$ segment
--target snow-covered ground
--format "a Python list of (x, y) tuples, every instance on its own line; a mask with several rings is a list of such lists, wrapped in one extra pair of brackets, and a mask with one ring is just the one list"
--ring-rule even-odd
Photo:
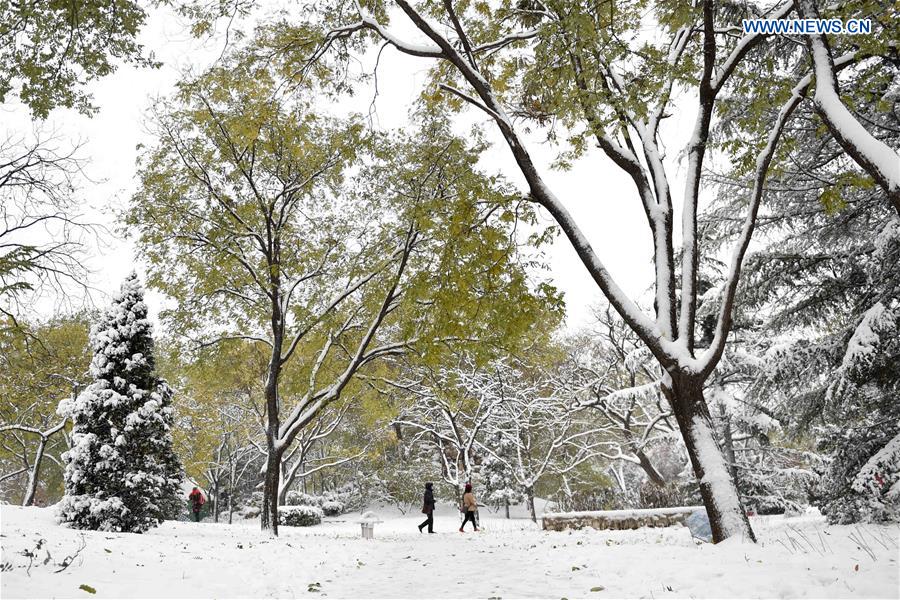
[[(312, 528), (283, 528), (280, 538), (272, 539), (259, 531), (256, 520), (234, 525), (170, 522), (143, 535), (75, 531), (55, 525), (52, 508), (1, 507), (2, 598), (92, 597), (79, 586), (94, 588), (96, 597), (117, 598), (150, 597), (170, 598), (305, 597), (403, 598), (520, 597), (576, 598), (633, 597), (898, 598), (898, 526), (827, 527), (820, 518), (759, 517), (751, 520), (761, 542), (755, 545), (735, 540), (717, 546), (694, 543), (685, 527), (615, 531), (544, 532), (528, 520), (483, 516), (483, 531), (460, 534), (455, 513), (447, 506), (438, 510), (435, 535), (419, 534), (415, 526), (422, 516), (381, 510), (385, 522), (375, 526), (375, 540), (362, 540), (353, 514)], [(65, 559), (83, 546), (68, 568), (56, 573)]]

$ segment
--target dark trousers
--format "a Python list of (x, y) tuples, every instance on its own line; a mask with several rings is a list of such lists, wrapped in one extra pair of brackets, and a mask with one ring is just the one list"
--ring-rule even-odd
[(196, 522), (200, 522), (200, 515), (201, 509), (197, 508), (193, 510), (193, 512), (194, 518)]
[(433, 525), (434, 521), (433, 516), (433, 512), (428, 512), (427, 517), (425, 521), (418, 526), (420, 530), (427, 526), (429, 533), (433, 533)]
[(463, 529), (466, 523), (470, 521), (473, 525), (473, 529), (477, 530), (477, 524), (475, 518), (475, 511), (466, 511), (464, 519), (459, 529)]

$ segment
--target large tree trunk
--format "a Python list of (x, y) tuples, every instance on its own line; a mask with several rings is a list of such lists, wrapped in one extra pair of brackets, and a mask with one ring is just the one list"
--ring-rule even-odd
[(269, 288), (267, 292), (270, 298), (272, 345), (264, 391), (267, 423), (266, 433), (267, 461), (263, 493), (263, 505), (260, 513), (262, 530), (269, 531), (273, 536), (278, 536), (278, 520), (279, 486), (281, 475), (281, 466), (284, 448), (279, 445), (280, 435), (280, 413), (279, 384), (282, 367), (282, 355), (285, 333), (285, 326), (281, 290), (280, 249), (280, 238), (276, 235), (266, 256), (269, 270)]
[(715, 544), (732, 536), (741, 536), (755, 542), (755, 537), (741, 503), (724, 455), (718, 441), (702, 391), (703, 382), (697, 378), (674, 373), (662, 386), (678, 423), (699, 485), (702, 498), (707, 511)]
[(261, 518), (261, 530), (268, 531), (277, 537), (278, 534), (278, 521), (279, 487), (280, 478), (279, 474), (280, 454), (275, 451), (274, 444), (270, 443), (268, 448), (267, 463), (263, 493), (263, 506), (260, 514)]
[(36, 452), (33, 464), (29, 474), (29, 478), (26, 489), (25, 495), (23, 499), (22, 506), (33, 506), (34, 499), (39, 478), (39, 474), (44, 454), (47, 441), (47, 437), (41, 436), (38, 448)]
[(272, 364), (266, 385), (265, 392), (267, 407), (268, 424), (266, 433), (267, 459), (263, 492), (263, 505), (260, 513), (262, 530), (268, 531), (273, 535), (278, 536), (278, 514), (280, 473), (283, 451), (276, 449), (279, 431), (279, 425), (277, 391), (277, 384), (279, 369), (277, 353), (273, 353)]

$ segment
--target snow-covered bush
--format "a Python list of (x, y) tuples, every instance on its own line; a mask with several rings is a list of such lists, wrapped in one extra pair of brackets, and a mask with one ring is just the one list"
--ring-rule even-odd
[(295, 506), (283, 506), (278, 508), (279, 520), (279, 525), (302, 527), (313, 526), (321, 523), (323, 516), (323, 511), (316, 506), (300, 505)]
[(285, 505), (294, 506), (302, 505), (319, 507), (322, 503), (322, 498), (318, 496), (313, 495), (293, 490), (286, 492), (285, 499)]
[(234, 514), (239, 518), (246, 519), (254, 519), (259, 518), (261, 510), (258, 506), (245, 506), (236, 510)]
[(325, 516), (336, 516), (340, 515), (344, 512), (345, 508), (344, 504), (338, 501), (332, 500), (326, 500), (322, 503), (321, 508)]
[(344, 499), (349, 497), (349, 492), (343, 489), (336, 491), (329, 491), (320, 496), (296, 491), (288, 491), (285, 498), (287, 506), (296, 506), (300, 505), (317, 507), (322, 509), (323, 513), (327, 516), (336, 516), (344, 513), (347, 509)]
[(181, 466), (173, 451), (171, 431), (173, 416), (171, 388), (155, 373), (151, 328), (141, 286), (133, 272), (123, 284), (112, 305), (92, 329), (90, 341), (94, 354), (90, 369), (94, 381), (76, 399), (63, 401), (57, 411), (72, 420), (71, 449), (64, 454), (66, 494), (59, 505), (58, 517), (61, 522), (76, 528), (111, 531), (143, 532), (165, 519), (177, 516), (180, 505)]

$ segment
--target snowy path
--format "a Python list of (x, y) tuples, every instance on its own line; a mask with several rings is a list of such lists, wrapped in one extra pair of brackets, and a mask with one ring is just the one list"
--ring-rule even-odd
[[(312, 528), (284, 528), (279, 540), (267, 539), (252, 522), (232, 526), (170, 522), (145, 535), (71, 531), (53, 524), (52, 509), (0, 508), (2, 537), (2, 597), (92, 597), (78, 587), (84, 583), (96, 589), (96, 597), (329, 597), (333, 598), (588, 597), (898, 597), (898, 527), (827, 527), (819, 520), (754, 519), (761, 544), (694, 545), (685, 528), (627, 531), (542, 532), (528, 521), (486, 518), (484, 532), (459, 534), (453, 513), (438, 514), (435, 535), (419, 534), (414, 527), (420, 515), (392, 516), (376, 527), (376, 540), (361, 540), (355, 522), (328, 523)], [(87, 545), (69, 568), (58, 574), (56, 564), (79, 547), (82, 534)], [(19, 553), (34, 547), (39, 539), (46, 539), (27, 575), (28, 558)], [(49, 564), (41, 564), (49, 551)], [(852, 540), (861, 534), (863, 543)]]

